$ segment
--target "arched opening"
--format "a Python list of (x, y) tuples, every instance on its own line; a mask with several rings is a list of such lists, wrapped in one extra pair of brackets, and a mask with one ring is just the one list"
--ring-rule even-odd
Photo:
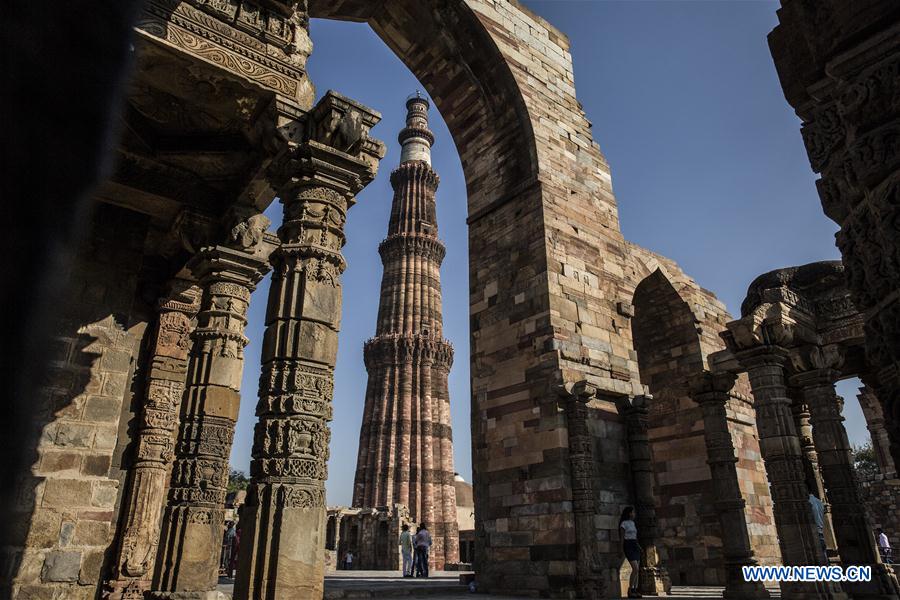
[(717, 545), (710, 540), (721, 540), (722, 533), (717, 519), (706, 456), (702, 410), (691, 400), (687, 386), (688, 378), (704, 369), (704, 358), (698, 333), (699, 319), (662, 271), (658, 269), (642, 280), (635, 290), (632, 329), (642, 384), (647, 386), (653, 398), (649, 408), (649, 438), (654, 462), (656, 503), (659, 536), (658, 547), (673, 583), (677, 585), (715, 585), (723, 583), (720, 551), (721, 542)]

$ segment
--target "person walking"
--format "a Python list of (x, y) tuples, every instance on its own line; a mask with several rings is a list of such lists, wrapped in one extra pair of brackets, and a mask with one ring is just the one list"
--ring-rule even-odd
[(429, 577), (429, 568), (428, 557), (429, 549), (432, 543), (431, 536), (425, 524), (421, 523), (415, 537), (414, 542), (417, 562), (416, 569), (416, 577)]
[(888, 538), (882, 528), (876, 528), (876, 536), (877, 544), (884, 564), (892, 564), (892, 549)]
[(354, 557), (352, 552), (349, 549), (344, 556), (345, 570), (352, 570), (353, 561)]
[(627, 596), (629, 598), (643, 598), (639, 591), (639, 570), (641, 555), (641, 548), (638, 542), (637, 535), (637, 528), (634, 520), (635, 516), (635, 512), (632, 506), (626, 506), (621, 513), (619, 525), (622, 551), (631, 566), (631, 571)]
[(402, 573), (404, 578), (413, 576), (413, 554), (414, 552), (413, 537), (409, 530), (409, 526), (404, 524), (401, 529), (402, 529), (399, 540), (402, 557)]

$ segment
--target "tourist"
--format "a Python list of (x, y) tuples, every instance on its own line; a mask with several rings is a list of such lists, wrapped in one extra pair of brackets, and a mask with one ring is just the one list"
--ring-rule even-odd
[(232, 547), (231, 558), (228, 567), (228, 578), (234, 579), (238, 562), (241, 534), (241, 524), (239, 521), (235, 529)]
[(416, 556), (416, 577), (429, 577), (429, 556), (429, 549), (432, 544), (431, 536), (425, 524), (421, 523), (415, 537), (414, 541)]
[(401, 528), (402, 530), (399, 542), (400, 544), (403, 564), (402, 569), (403, 577), (413, 577), (413, 551), (414, 553), (413, 537), (409, 530), (409, 526), (405, 524)]
[(344, 556), (344, 568), (347, 570), (352, 570), (352, 565), (354, 557), (351, 551), (349, 549)]
[(229, 520), (226, 524), (226, 530), (224, 536), (223, 545), (222, 562), (221, 569), (225, 571), (226, 577), (231, 578), (231, 569), (230, 567), (235, 548), (234, 546), (235, 542), (236, 530), (235, 523)]
[(811, 509), (814, 521), (816, 526), (820, 544), (820, 548), (826, 565), (828, 562), (827, 548), (824, 535), (825, 515), (824, 505), (815, 493), (815, 487), (808, 481), (807, 485), (809, 493), (808, 499)]
[(888, 538), (882, 528), (876, 528), (876, 538), (880, 554), (881, 554), (882, 560), (885, 564), (892, 564), (892, 549)]
[(635, 514), (633, 507), (628, 506), (623, 509), (620, 519), (619, 526), (621, 530), (622, 551), (631, 566), (631, 571), (627, 596), (629, 598), (643, 598), (638, 590), (639, 586), (639, 567), (641, 556), (641, 548), (638, 542), (636, 525), (634, 520)]

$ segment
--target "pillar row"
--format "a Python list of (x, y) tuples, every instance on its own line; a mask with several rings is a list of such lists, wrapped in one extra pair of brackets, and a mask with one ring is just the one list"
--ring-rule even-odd
[(835, 370), (824, 368), (793, 375), (791, 382), (802, 389), (803, 397), (809, 405), (815, 447), (819, 458), (823, 481), (832, 510), (835, 536), (841, 561), (844, 566), (865, 565), (872, 567), (872, 579), (868, 582), (847, 582), (844, 586), (855, 599), (872, 598), (884, 599), (897, 598), (900, 590), (893, 572), (882, 564), (872, 530), (868, 523), (856, 482), (850, 443), (843, 423), (842, 400), (836, 393), (834, 385), (840, 374)]
[[(788, 362), (788, 352), (777, 346), (765, 345), (742, 350), (736, 353), (739, 363), (748, 371), (753, 393), (761, 453), (764, 461), (773, 501), (773, 507), (783, 564), (788, 565), (824, 565), (826, 561), (809, 502), (804, 474), (803, 455), (796, 429), (785, 379), (785, 367)], [(821, 582), (813, 583), (781, 582), (782, 596), (794, 600), (844, 600), (848, 597), (837, 584)]]

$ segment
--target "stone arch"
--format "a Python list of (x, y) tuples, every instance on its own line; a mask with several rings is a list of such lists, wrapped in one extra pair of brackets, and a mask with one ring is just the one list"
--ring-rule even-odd
[[(553, 310), (574, 323), (573, 296), (554, 290), (547, 283), (563, 277), (575, 281), (584, 320), (598, 325), (589, 344), (598, 344), (601, 327), (619, 333), (609, 318), (617, 302), (600, 287), (616, 285), (626, 261), (608, 169), (576, 97), (567, 37), (515, 1), (455, 0), (378, 2), (310, 0), (309, 16), (367, 23), (422, 82), (448, 126), (460, 156), (467, 186), (470, 264), (473, 481), (475, 504), (475, 564), (481, 589), (493, 593), (519, 593), (522, 589), (521, 573), (531, 573), (527, 585), (534, 594), (573, 590), (574, 576), (554, 573), (553, 563), (572, 562), (576, 552), (570, 506), (561, 500), (569, 496), (566, 430), (550, 407), (558, 397), (558, 386), (602, 369), (607, 377), (603, 386), (615, 395), (631, 389), (631, 372), (623, 365), (626, 342), (613, 341), (617, 346), (616, 380), (611, 374), (610, 357), (584, 357), (584, 347), (547, 317)], [(618, 496), (601, 510), (611, 519), (626, 498)], [(513, 520), (513, 528), (500, 533), (495, 520)], [(521, 448), (510, 456), (512, 442)], [(537, 491), (523, 495), (526, 486)], [(534, 518), (518, 520), (525, 513)]]
[(637, 285), (634, 293), (632, 331), (641, 380), (653, 397), (649, 407), (648, 432), (654, 468), (659, 533), (658, 548), (674, 584), (683, 585), (721, 584), (724, 575), (719, 564), (707, 554), (709, 538), (720, 538), (722, 534), (715, 517), (714, 499), (703, 433), (703, 412), (690, 398), (686, 380), (704, 369), (705, 358), (698, 330), (699, 319), (661, 267), (657, 267)]
[(336, 2), (313, 0), (309, 5), (310, 17), (361, 22), (366, 22), (419, 80), (435, 102), (452, 135), (461, 159), (467, 186), (470, 218), (515, 194), (523, 188), (536, 182), (538, 167), (536, 142), (524, 96), (511, 71), (507, 60), (472, 7), (463, 2), (370, 2), (363, 0)]

